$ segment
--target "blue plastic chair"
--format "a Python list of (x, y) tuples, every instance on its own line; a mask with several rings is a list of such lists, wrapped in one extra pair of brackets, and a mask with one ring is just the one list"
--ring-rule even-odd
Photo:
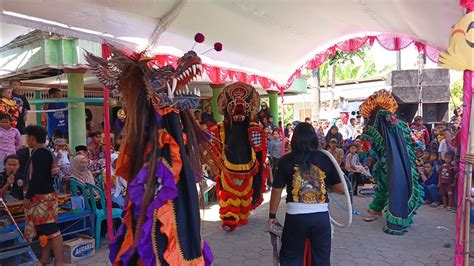
[(88, 194), (88, 190), (85, 184), (72, 177), (70, 177), (69, 180), (71, 187), (71, 191), (73, 196), (83, 196), (84, 198), (85, 209), (91, 210)]
[[(96, 250), (100, 250), (101, 225), (103, 221), (107, 219), (105, 208), (106, 204), (105, 196), (103, 191), (100, 187), (88, 183), (86, 184), (89, 191), (90, 198), (92, 205), (92, 210), (95, 215), (96, 220), (95, 225), (95, 242)], [(122, 218), (122, 209), (116, 208), (112, 208), (112, 218), (115, 219), (115, 218), (120, 219)], [(96, 201), (94, 196), (98, 193), (100, 202), (102, 209), (98, 209)]]

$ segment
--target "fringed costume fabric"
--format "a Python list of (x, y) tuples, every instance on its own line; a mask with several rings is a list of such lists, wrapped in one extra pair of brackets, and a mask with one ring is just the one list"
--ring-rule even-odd
[(206, 155), (211, 154), (210, 138), (197, 125), (188, 109), (198, 108), (200, 91), (190, 91), (187, 84), (201, 73), (201, 60), (194, 51), (187, 52), (179, 61), (176, 68), (169, 66), (159, 68), (141, 54), (136, 54), (127, 56), (112, 47), (112, 57), (107, 62), (87, 52), (86, 58), (101, 82), (122, 97), (126, 114), (124, 143), (117, 161), (117, 175), (124, 177), (128, 182), (126, 205), (124, 218), (114, 240), (110, 245), (110, 259), (113, 265), (211, 265), (213, 257), (210, 248), (201, 237), (199, 205), (196, 183), (201, 177), (201, 162), (219, 170), (219, 158), (213, 159)]
[(231, 231), (240, 225), (247, 224), (250, 212), (262, 203), (263, 199), (262, 193), (265, 189), (265, 180), (268, 175), (268, 171), (264, 168), (267, 152), (266, 137), (262, 129), (254, 120), (255, 114), (260, 103), (260, 98), (255, 88), (244, 83), (239, 82), (226, 86), (218, 97), (219, 112), (224, 115), (224, 121), (218, 124), (215, 134), (219, 139), (217, 151), (223, 158), (225, 167), (217, 180), (217, 195), (220, 207), (220, 215), (223, 229)]
[(389, 91), (381, 90), (369, 97), (360, 107), (360, 112), (368, 122), (361, 137), (364, 142), (364, 146), (376, 162), (372, 171), (377, 183), (373, 200), (369, 207), (373, 213), (385, 213), (387, 223), (383, 232), (396, 235), (403, 235), (408, 227), (413, 223), (413, 216), (423, 201), (423, 189), (419, 181), (419, 175), (415, 165), (415, 143), (412, 142), (408, 125), (404, 122), (396, 118), (395, 113), (398, 107), (396, 101)]

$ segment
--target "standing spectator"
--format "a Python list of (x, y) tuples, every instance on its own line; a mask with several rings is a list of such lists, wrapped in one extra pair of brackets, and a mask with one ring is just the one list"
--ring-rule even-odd
[(442, 141), (442, 136), (440, 130), (438, 126), (435, 126), (432, 131), (432, 136), (431, 145), (433, 145), (433, 143), (437, 144), (439, 146), (441, 139)]
[[(56, 102), (52, 103), (47, 103), (43, 105), (43, 110), (55, 110), (59, 111), (43, 113), (42, 116), (42, 125), (47, 127), (48, 136), (52, 137), (53, 133), (55, 129), (61, 132), (63, 138), (67, 137), (68, 133), (68, 110), (58, 110), (59, 109), (64, 109), (68, 106), (64, 103), (60, 102)], [(48, 91), (48, 95), (50, 99), (58, 99), (62, 98), (61, 91), (56, 88), (52, 88)]]
[(322, 127), (324, 131), (324, 134), (327, 134), (331, 128), (330, 126), (330, 122), (328, 120), (324, 120), (322, 124)]
[[(274, 177), (275, 175), (277, 170), (280, 157), (283, 155), (282, 148), (282, 140), (279, 129), (274, 129), (272, 133), (272, 138), (268, 143), (268, 147), (270, 163), (272, 168), (272, 173)], [(268, 179), (267, 180), (267, 184), (270, 188), (272, 184), (272, 180)]]
[(275, 118), (271, 115), (268, 116), (267, 126), (269, 126), (273, 129), (275, 128), (274, 119)]
[(4, 170), (4, 160), (8, 155), (15, 154), (17, 150), (18, 150), (23, 146), (23, 142), (20, 134), (18, 130), (11, 125), (11, 119), (9, 115), (5, 114), (0, 114), (0, 172)]
[[(4, 161), (5, 167), (5, 171), (0, 174), (0, 197), (4, 197), (4, 200), (7, 200), (8, 196), (16, 200), (23, 200), (24, 196), (23, 186), (24, 184), (24, 176), (20, 176), (18, 172), (20, 166), (19, 159), (15, 154), (6, 157)], [(6, 192), (8, 192), (7, 198), (5, 197)]]
[(356, 140), (355, 139), (358, 135), (356, 128), (357, 123), (357, 119), (355, 118), (350, 118), (349, 123), (347, 126), (349, 133), (349, 138), (351, 138), (352, 140)]
[(90, 161), (90, 166), (89, 168), (94, 175), (96, 177), (102, 173), (104, 167), (105, 167), (104, 163), (105, 155), (104, 145), (102, 143), (102, 136), (101, 132), (98, 131), (96, 132), (91, 133), (90, 138), (91, 136), (91, 142), (88, 146), (88, 156), (87, 156)]
[(202, 118), (201, 113), (201, 111), (197, 110), (195, 110), (194, 113), (194, 119), (198, 122), (196, 123), (200, 123)]
[(438, 159), (438, 151), (436, 150), (431, 150), (430, 161), (431, 164), (435, 172), (439, 173), (441, 165), (442, 165), (440, 161)]
[(52, 170), (54, 157), (51, 151), (46, 148), (45, 144), (47, 136), (47, 131), (43, 128), (39, 126), (28, 126), (26, 130), (28, 146), (33, 149), (28, 168), (29, 170), (29, 183), (25, 197), (23, 201), (25, 212), (25, 237), (29, 242), (38, 234), (41, 244), (42, 242), (40, 264), (45, 265), (49, 263), (51, 252), (52, 251), (55, 257), (55, 265), (63, 265), (63, 241), (60, 230), (57, 224), (58, 206), (57, 192), (54, 191)]
[(16, 102), (13, 98), (13, 90), (10, 88), (0, 88), (0, 114), (6, 114), (10, 116), (12, 126), (16, 128), (18, 118), (20, 114), (19, 109), (16, 103)]
[(456, 107), (453, 112), (454, 112), (454, 115), (452, 116), (450, 121), (453, 122), (458, 119), (461, 120), (462, 116), (462, 113), (463, 111), (461, 107)]
[(268, 121), (268, 118), (270, 114), (270, 111), (268, 107), (267, 103), (262, 101), (261, 104), (261, 108), (259, 112), (257, 113), (257, 117), (260, 122), (261, 122), (265, 119), (264, 118)]
[(415, 137), (416, 141), (419, 142), (423, 143), (424, 148), (430, 144), (430, 136), (429, 131), (423, 123), (424, 123), (423, 119), (421, 116), (417, 116), (414, 120), (414, 124), (410, 127), (411, 131)]
[(438, 149), (439, 155), (440, 160), (444, 161), (445, 159), (444, 157), (447, 152), (450, 151), (454, 151), (452, 134), (450, 130), (449, 129), (445, 129), (443, 132), (444, 139), (441, 141)]
[(319, 141), (319, 149), (323, 149), (325, 148), (327, 143), (326, 144), (326, 140), (324, 130), (321, 125), (317, 130), (317, 133), (316, 131)]
[(204, 111), (201, 115), (201, 122), (203, 122), (207, 124), (212, 124), (212, 125), (216, 124), (216, 122), (213, 117), (210, 106), (209, 105), (205, 105), (207, 106), (204, 106)]
[(88, 151), (87, 146), (83, 145), (79, 145), (75, 147), (76, 156), (78, 155), (82, 155), (87, 157), (88, 155)]
[(425, 204), (431, 204), (432, 207), (437, 207), (440, 205), (439, 192), (438, 184), (439, 180), (438, 172), (436, 172), (430, 162), (424, 162), (423, 167), (419, 168), (418, 171), (422, 180), (425, 194)]
[(292, 128), (292, 124), (287, 124), (284, 130), (285, 139), (286, 138), (288, 138), (289, 139), (291, 135), (293, 130)]
[(438, 184), (439, 188), (440, 195), (444, 207), (450, 209), (454, 206), (453, 187), (455, 172), (454, 173), (455, 168), (453, 164), (452, 165), (452, 160), (454, 156), (454, 152), (447, 152), (444, 157), (445, 163), (440, 167), (439, 180)]
[(334, 138), (329, 141), (329, 146), (328, 150), (333, 156), (336, 160), (341, 167), (344, 159), (344, 152), (342, 149), (337, 147), (338, 143), (337, 144), (337, 139)]
[(307, 123), (311, 124), (311, 119), (308, 117), (307, 116), (304, 120), (305, 123)]
[(336, 139), (337, 141), (337, 145), (338, 147), (342, 147), (343, 137), (341, 133), (339, 133), (339, 130), (337, 126), (332, 126), (326, 135), (326, 143), (329, 143), (331, 139)]
[(13, 99), (15, 101), (19, 111), (19, 115), (16, 128), (18, 129), (21, 135), (25, 134), (26, 121), (27, 115), (27, 111), (32, 109), (31, 108), (27, 99), (20, 87), (21, 84), (19, 80), (11, 80), (10, 82), (10, 86), (13, 90), (13, 95), (12, 93)]

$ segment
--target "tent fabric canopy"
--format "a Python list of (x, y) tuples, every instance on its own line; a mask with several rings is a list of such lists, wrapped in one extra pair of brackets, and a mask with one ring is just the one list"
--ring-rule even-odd
[[(350, 0), (286, 1), (269, 1), (236, 0), (214, 1), (210, 0), (168, 1), (127, 1), (123, 0), (111, 1), (97, 1), (47, 0), (39, 1), (17, 0), (4, 0), (2, 3), (4, 22), (13, 17), (15, 22), (24, 21), (23, 25), (34, 26), (38, 18), (63, 24), (67, 27), (74, 27), (77, 32), (139, 45), (146, 44), (157, 26), (169, 14), (181, 6), (178, 16), (172, 21), (158, 40), (158, 47), (154, 52), (166, 54), (167, 47), (174, 47), (182, 51), (188, 51), (193, 43), (194, 33), (201, 32), (205, 34), (206, 40), (204, 44), (198, 44), (194, 50), (201, 52), (212, 48), (214, 42), (222, 42), (224, 49), (221, 53), (213, 52), (206, 55), (216, 62), (226, 62), (232, 65), (234, 69), (251, 69), (247, 72), (258, 74), (286, 87), (297, 70), (338, 43), (349, 40), (359, 40), (373, 36), (397, 36), (401, 38), (398, 44), (400, 48), (414, 40), (416, 45), (423, 44), (435, 58), (436, 51), (447, 48), (451, 27), (464, 13), (458, 1), (448, 0), (366, 0), (354, 1)], [(376, 40), (385, 47), (393, 45)], [(51, 29), (58, 29), (57, 25), (52, 24)]]

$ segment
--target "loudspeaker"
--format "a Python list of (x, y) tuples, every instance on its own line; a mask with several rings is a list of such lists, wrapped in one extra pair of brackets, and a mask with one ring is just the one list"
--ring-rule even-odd
[(418, 104), (413, 103), (411, 104), (399, 104), (399, 108), (397, 110), (396, 114), (397, 118), (408, 123), (411, 123), (413, 120), (418, 110)]
[(433, 122), (448, 121), (449, 117), (448, 111), (449, 109), (449, 103), (423, 103), (423, 114), (424, 122)]
[(419, 76), (418, 70), (399, 70), (393, 71), (389, 74), (388, 83), (392, 88), (392, 92), (399, 104), (412, 103), (419, 103), (420, 97), (420, 89), (421, 91), (421, 99), (422, 103), (445, 103), (450, 101), (450, 81), (449, 70), (445, 69), (424, 69)]

